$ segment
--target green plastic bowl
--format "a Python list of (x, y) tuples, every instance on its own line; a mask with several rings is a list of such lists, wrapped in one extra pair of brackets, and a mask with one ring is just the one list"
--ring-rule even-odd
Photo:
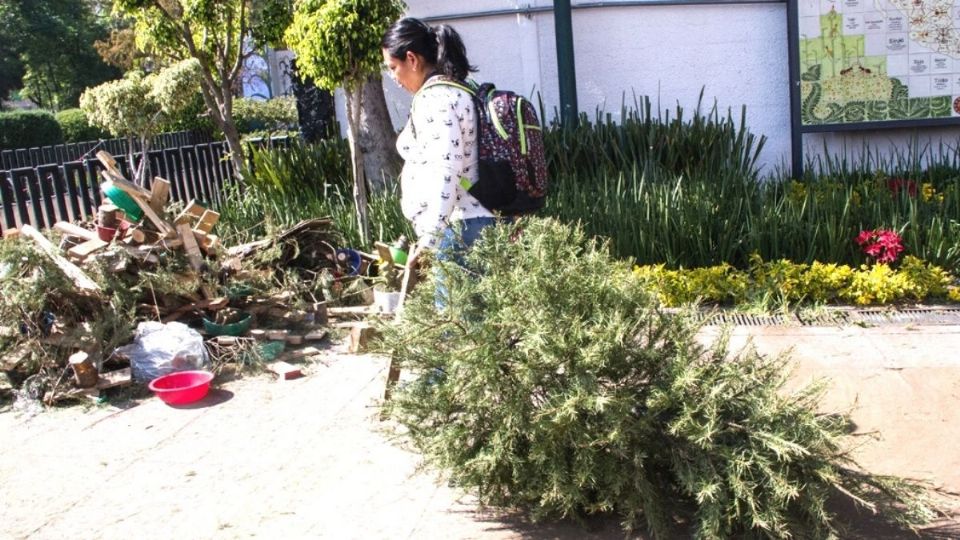
[(106, 181), (101, 184), (101, 189), (107, 197), (111, 200), (114, 205), (123, 210), (129, 221), (136, 222), (140, 220), (143, 216), (143, 211), (129, 195), (120, 189), (114, 186), (112, 182)]
[(238, 336), (246, 332), (250, 328), (252, 320), (251, 315), (247, 314), (236, 322), (224, 324), (218, 324), (206, 318), (202, 319), (203, 325), (207, 335), (214, 336)]

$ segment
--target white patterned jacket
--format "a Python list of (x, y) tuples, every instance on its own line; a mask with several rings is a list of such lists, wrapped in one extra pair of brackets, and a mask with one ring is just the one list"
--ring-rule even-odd
[(476, 182), (478, 161), (476, 119), (472, 96), (461, 90), (445, 84), (430, 84), (434, 77), (429, 78), (414, 96), (409, 119), (397, 139), (397, 150), (405, 162), (401, 176), (401, 204), (404, 215), (412, 222), (420, 246), (435, 248), (438, 233), (456, 221), (478, 217), (492, 217), (492, 213), (485, 208), (460, 185), (460, 178), (466, 178), (471, 184)]

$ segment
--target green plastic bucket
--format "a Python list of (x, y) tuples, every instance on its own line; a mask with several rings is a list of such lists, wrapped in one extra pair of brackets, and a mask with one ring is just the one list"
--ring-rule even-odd
[(112, 182), (106, 181), (101, 184), (101, 189), (114, 205), (123, 210), (129, 221), (134, 222), (138, 222), (143, 216), (143, 211), (133, 198), (122, 190), (114, 186)]

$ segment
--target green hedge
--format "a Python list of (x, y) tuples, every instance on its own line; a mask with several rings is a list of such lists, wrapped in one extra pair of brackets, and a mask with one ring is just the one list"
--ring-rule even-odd
[(62, 110), (56, 114), (56, 119), (63, 133), (64, 142), (71, 143), (92, 141), (100, 139), (110, 138), (109, 134), (103, 130), (89, 123), (85, 114), (81, 109), (76, 108)]
[(0, 149), (12, 149), (29, 148), (63, 143), (64, 136), (60, 126), (53, 114), (47, 111), (31, 110), (27, 111), (20, 111), (0, 112)]
[(265, 101), (247, 98), (241, 98), (234, 101), (233, 114), (238, 130), (242, 134), (261, 131), (285, 131), (297, 125), (298, 119), (295, 100), (291, 97), (281, 97)]

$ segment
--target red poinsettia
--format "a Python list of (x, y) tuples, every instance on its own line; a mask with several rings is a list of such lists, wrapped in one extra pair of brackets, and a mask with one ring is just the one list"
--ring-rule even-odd
[(896, 261), (898, 257), (904, 250), (900, 236), (896, 232), (886, 229), (862, 230), (855, 240), (858, 245), (862, 247), (865, 254), (873, 259), (878, 263), (891, 263)]

